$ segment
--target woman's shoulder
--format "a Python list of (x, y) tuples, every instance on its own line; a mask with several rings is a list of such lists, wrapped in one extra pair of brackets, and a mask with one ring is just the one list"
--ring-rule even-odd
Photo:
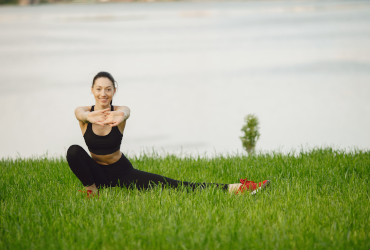
[(128, 106), (121, 106), (111, 105), (113, 106), (113, 110), (115, 111), (125, 109), (129, 109)]

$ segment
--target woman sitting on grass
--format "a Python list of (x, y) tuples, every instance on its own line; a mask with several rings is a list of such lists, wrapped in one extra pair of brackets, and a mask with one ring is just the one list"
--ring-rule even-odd
[(248, 190), (256, 192), (260, 189), (264, 188), (269, 184), (269, 180), (258, 184), (246, 179), (241, 179), (241, 183), (235, 184), (193, 183), (180, 181), (172, 179), (159, 175), (141, 171), (133, 168), (130, 162), (120, 150), (120, 146), (126, 122), (130, 115), (130, 109), (125, 106), (112, 106), (112, 98), (116, 91), (115, 81), (111, 74), (104, 72), (99, 72), (93, 79), (91, 90), (95, 98), (95, 106), (85, 106), (76, 108), (75, 115), (79, 122), (80, 127), (87, 146), (90, 152), (91, 158), (81, 146), (77, 145), (70, 146), (67, 152), (67, 160), (70, 167), (73, 172), (79, 179), (85, 187), (88, 196), (93, 195), (98, 192), (98, 188), (113, 186), (117, 186), (142, 189), (148, 189), (151, 184), (161, 184), (176, 188), (180, 186), (189, 187), (193, 189), (197, 187), (203, 188), (208, 185), (213, 185), (233, 193), (243, 192)]

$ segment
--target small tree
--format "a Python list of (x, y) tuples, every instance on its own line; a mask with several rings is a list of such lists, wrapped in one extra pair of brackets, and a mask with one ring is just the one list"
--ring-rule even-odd
[(244, 120), (246, 124), (242, 127), (241, 131), (244, 132), (244, 135), (240, 137), (240, 138), (242, 142), (243, 146), (249, 154), (254, 153), (254, 150), (257, 142), (260, 136), (259, 129), (259, 123), (258, 119), (255, 115), (251, 114), (248, 114), (244, 119)]

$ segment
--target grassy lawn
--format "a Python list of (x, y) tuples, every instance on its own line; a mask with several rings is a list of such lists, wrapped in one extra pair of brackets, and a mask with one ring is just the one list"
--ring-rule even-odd
[(86, 200), (78, 190), (84, 188), (70, 170), (65, 159), (30, 158), (4, 159), (0, 160), (0, 249), (224, 249), (370, 249), (370, 151), (357, 150), (350, 153), (325, 147), (288, 155), (277, 153), (259, 154), (253, 157), (237, 156), (208, 158), (200, 157), (179, 158), (174, 156), (159, 156), (154, 153), (130, 159), (135, 168), (164, 175), (171, 178), (197, 182), (238, 183), (241, 177), (256, 181), (270, 179), (271, 184), (267, 191), (253, 195), (231, 195), (224, 191), (211, 188), (189, 192), (181, 190), (154, 188), (149, 191), (142, 191), (112, 188), (102, 190), (100, 199)]

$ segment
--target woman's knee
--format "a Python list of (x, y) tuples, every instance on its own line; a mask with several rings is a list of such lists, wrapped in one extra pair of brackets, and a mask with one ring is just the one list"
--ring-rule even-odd
[(66, 156), (68, 162), (68, 160), (76, 159), (76, 158), (81, 156), (82, 153), (83, 155), (84, 150), (81, 146), (77, 145), (73, 145), (68, 148)]

